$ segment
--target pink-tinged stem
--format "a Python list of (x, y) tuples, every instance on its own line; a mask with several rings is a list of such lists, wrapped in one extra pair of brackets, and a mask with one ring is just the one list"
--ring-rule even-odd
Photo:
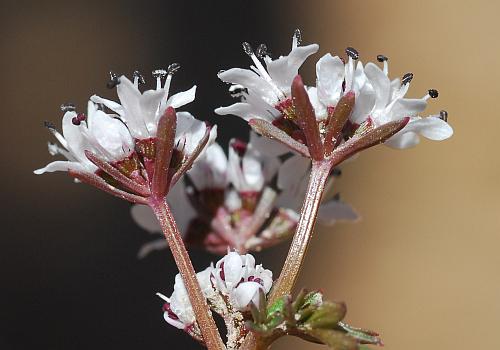
[(298, 278), (299, 273), (304, 260), (309, 243), (311, 239), (324, 189), (332, 166), (331, 162), (325, 161), (313, 161), (309, 182), (300, 217), (294, 237), (280, 275), (270, 295), (270, 303), (286, 295), (290, 294)]
[(219, 333), (199, 284), (192, 264), (180, 233), (165, 199), (151, 199), (149, 203), (159, 221), (162, 230), (171, 250), (187, 291), (188, 295), (205, 343), (209, 350), (223, 350), (225, 347)]

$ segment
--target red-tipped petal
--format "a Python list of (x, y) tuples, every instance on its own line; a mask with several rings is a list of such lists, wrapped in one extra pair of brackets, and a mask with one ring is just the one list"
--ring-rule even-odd
[(319, 129), (314, 110), (299, 74), (294, 79), (291, 88), (292, 98), (298, 125), (302, 130), (306, 136), (307, 144), (312, 159), (317, 160), (322, 160), (324, 157), (323, 145), (320, 136)]
[(157, 131), (156, 149), (154, 170), (152, 184), (152, 192), (156, 197), (161, 198), (165, 196), (168, 192), (168, 173), (173, 151), (176, 131), (176, 113), (175, 109), (171, 107), (168, 107), (160, 119), (158, 124)]

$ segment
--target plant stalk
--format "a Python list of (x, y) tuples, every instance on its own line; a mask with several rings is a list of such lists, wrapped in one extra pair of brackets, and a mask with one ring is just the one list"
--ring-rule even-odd
[[(331, 161), (313, 161), (307, 190), (301, 211), (301, 214), (294, 237), (280, 275), (271, 292), (268, 303), (270, 305), (281, 297), (291, 294), (293, 288), (298, 278), (312, 234), (317, 217), (317, 215), (327, 180), (334, 163)], [(267, 349), (269, 345), (262, 339), (258, 339), (254, 333), (249, 333), (246, 338), (242, 346), (242, 350), (256, 350)]]
[(181, 235), (165, 199), (151, 199), (149, 203), (159, 221), (161, 227), (169, 246), (187, 291), (188, 295), (205, 343), (209, 350), (223, 350), (225, 347), (219, 333), (197, 279), (196, 274), (186, 249)]
[(323, 160), (321, 161), (313, 161), (307, 190), (296, 231), (280, 275), (273, 288), (269, 300), (270, 304), (274, 303), (277, 299), (290, 294), (298, 278), (299, 273), (303, 264), (309, 243), (311, 239), (319, 208), (327, 180), (333, 163)]

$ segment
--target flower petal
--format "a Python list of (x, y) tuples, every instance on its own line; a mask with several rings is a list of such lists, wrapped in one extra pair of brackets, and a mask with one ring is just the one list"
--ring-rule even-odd
[(235, 288), (231, 294), (231, 302), (236, 309), (241, 310), (246, 309), (249, 305), (251, 301), (256, 305), (258, 305), (260, 296), (259, 295), (259, 290), (263, 288), (259, 283), (253, 282), (245, 282), (240, 284), (237, 288)]
[(197, 86), (195, 84), (193, 87), (188, 90), (177, 93), (168, 98), (167, 102), (167, 106), (170, 106), (176, 109), (189, 103), (195, 100)]
[(391, 84), (389, 79), (378, 66), (370, 62), (366, 65), (364, 70), (367, 77), (375, 92), (376, 98), (374, 109), (377, 110), (385, 108), (385, 107), (389, 101), (391, 89)]
[(135, 222), (143, 229), (151, 233), (161, 233), (162, 231), (157, 219), (155, 215), (150, 207), (146, 205), (136, 204), (131, 207), (131, 215)]
[(328, 53), (320, 58), (316, 65), (316, 72), (318, 95), (319, 101), (326, 106), (335, 106), (341, 94), (345, 71), (343, 62), (338, 56), (332, 57), (330, 53)]
[[(48, 164), (48, 165), (43, 168), (38, 169), (33, 172), (38, 175), (42, 174), (46, 172), (65, 171), (72, 170), (80, 172), (89, 172), (87, 168), (85, 168), (82, 164), (78, 162), (68, 161), (55, 161)], [(98, 168), (94, 166), (96, 171), (97, 169)]]

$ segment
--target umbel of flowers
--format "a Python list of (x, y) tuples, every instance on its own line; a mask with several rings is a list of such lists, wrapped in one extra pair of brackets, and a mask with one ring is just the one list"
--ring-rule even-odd
[[(176, 112), (174, 108), (180, 107), (194, 100), (196, 86), (187, 91), (168, 96), (172, 74), (179, 68), (174, 64), (167, 70), (159, 70), (152, 72), (157, 81), (156, 90), (147, 90), (142, 94), (138, 87), (145, 79), (136, 71), (132, 82), (125, 76), (111, 75), (110, 87), (116, 87), (120, 104), (97, 96), (92, 96), (88, 104), (87, 114), (77, 113), (74, 106), (63, 105), (62, 134), (58, 132), (52, 124), (46, 124), (61, 145), (49, 144), (49, 152), (54, 155), (60, 154), (68, 159), (64, 161), (55, 161), (43, 168), (35, 171), (36, 174), (55, 171), (66, 171), (77, 180), (91, 185), (133, 203), (148, 205), (156, 215), (168, 242), (181, 275), (187, 287), (187, 292), (194, 305), (193, 311), (197, 318), (205, 342), (209, 348), (220, 348), (223, 344), (195, 276), (195, 272), (166, 200), (169, 191), (216, 137), (216, 130), (197, 120), (188, 112)], [(105, 106), (113, 113), (104, 112)]]
[[(49, 144), (49, 153), (67, 158), (53, 162), (34, 173), (66, 171), (79, 182), (86, 183), (135, 204), (133, 216), (152, 232), (158, 228), (143, 216), (153, 213), (167, 242), (160, 245), (157, 241), (144, 248), (143, 253), (168, 245), (180, 272), (170, 298), (160, 295), (165, 300), (164, 317), (168, 323), (187, 332), (210, 349), (265, 349), (281, 335), (294, 335), (338, 349), (357, 349), (360, 343), (382, 344), (376, 333), (352, 327), (343, 322), (346, 307), (341, 303), (325, 302), (319, 292), (302, 292), (295, 299), (291, 297), (318, 216), (330, 223), (338, 219), (355, 219), (356, 213), (336, 197), (330, 198), (332, 180), (340, 163), (363, 150), (381, 143), (399, 149), (415, 146), (422, 136), (432, 140), (444, 140), (453, 134), (446, 111), (425, 117), (420, 116), (430, 99), (438, 98), (438, 91), (430, 88), (422, 98), (405, 98), (414, 74), (408, 72), (400, 78), (389, 79), (388, 57), (377, 55), (377, 63), (361, 63), (356, 49), (346, 48), (346, 58), (326, 54), (316, 62), (316, 86), (305, 86), (298, 72), (300, 66), (320, 48), (316, 44), (301, 46), (300, 32), (295, 31), (290, 54), (273, 60), (262, 43), (255, 51), (249, 43), (242, 46), (253, 62), (251, 69), (233, 68), (218, 74), (238, 101), (233, 105), (216, 109), (216, 114), (241, 116), (261, 137), (252, 136), (249, 144), (236, 140), (231, 141), (227, 158), (221, 147), (215, 144), (216, 130), (197, 120), (190, 113), (175, 110), (194, 100), (196, 87), (184, 92), (170, 95), (170, 83), (178, 65), (155, 71), (156, 89), (141, 92), (138, 85), (146, 82), (138, 72), (134, 72), (133, 79), (112, 74), (108, 86), (117, 90), (120, 103), (95, 96), (90, 97), (86, 113), (78, 113), (72, 104), (63, 105), (62, 133), (58, 132), (52, 123), (45, 123), (59, 144)], [(293, 239), (279, 278), (273, 282), (271, 272), (256, 264), (253, 256), (243, 253), (271, 246), (293, 235)], [(216, 265), (196, 274), (184, 244), (183, 235), (187, 242), (200, 245), (219, 255), (231, 249)], [(212, 311), (222, 316), (228, 329), (227, 345), (222, 341), (212, 316)], [(303, 197), (303, 201), (299, 216), (298, 203)]]
[[(299, 216), (298, 212), (302, 199), (307, 177), (308, 163), (304, 163), (300, 157), (290, 156), (287, 148), (251, 132), (249, 144), (234, 138), (229, 145), (229, 157), (226, 156), (222, 147), (215, 143), (209, 146), (206, 151), (187, 173), (186, 181), (181, 181), (172, 189), (167, 198), (186, 243), (192, 246), (200, 246), (216, 254), (224, 254), (229, 249), (234, 249), (241, 253), (249, 251), (259, 251), (279, 243), (293, 235)], [(326, 225), (330, 225), (339, 220), (355, 220), (358, 216), (351, 206), (334, 197), (322, 203), (318, 220)], [(132, 207), (132, 215), (139, 225), (153, 233), (162, 232), (156, 218), (149, 207), (139, 204)], [(144, 244), (139, 251), (139, 258), (144, 257), (152, 251), (167, 248), (167, 242), (162, 238)], [(298, 172), (304, 172), (303, 176), (290, 176)], [(290, 157), (283, 163), (283, 156)], [(335, 180), (333, 175), (329, 181)]]

